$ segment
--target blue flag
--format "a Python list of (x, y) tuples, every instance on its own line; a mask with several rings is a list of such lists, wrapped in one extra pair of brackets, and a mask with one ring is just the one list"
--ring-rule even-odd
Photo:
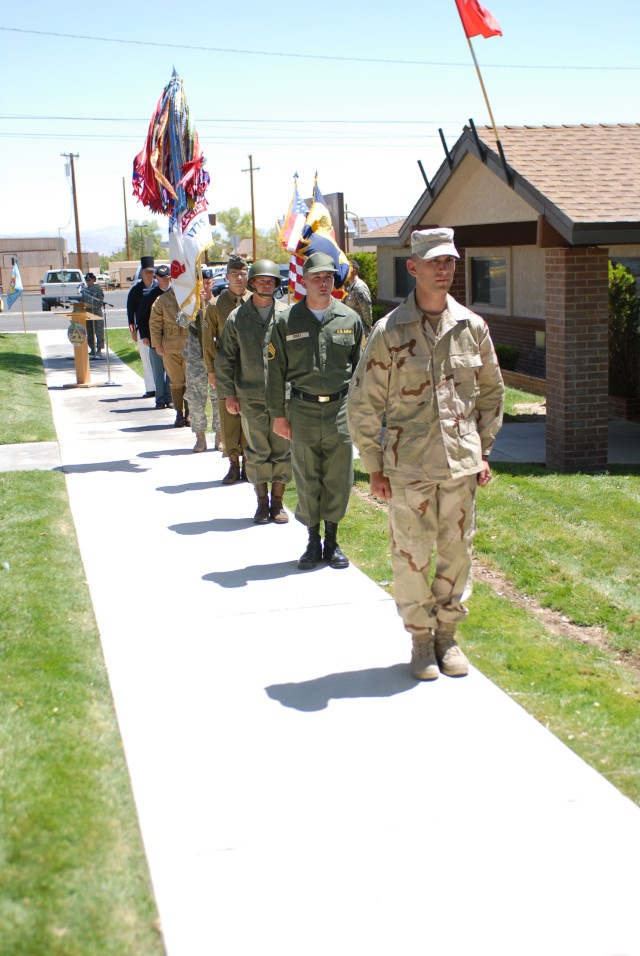
[(14, 303), (23, 293), (23, 286), (18, 266), (17, 259), (13, 266), (7, 295), (7, 305), (10, 310)]
[(336, 240), (329, 210), (317, 184), (317, 177), (314, 184), (313, 200), (311, 208), (307, 216), (305, 225), (302, 231), (302, 238), (296, 254), (307, 257), (315, 252), (324, 252), (333, 258), (336, 269), (336, 290), (333, 295), (341, 299), (347, 293), (339, 291), (350, 273), (350, 264), (345, 254), (339, 247)]

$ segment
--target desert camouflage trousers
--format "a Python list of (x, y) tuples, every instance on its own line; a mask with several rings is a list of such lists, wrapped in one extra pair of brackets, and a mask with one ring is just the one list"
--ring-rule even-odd
[[(396, 607), (405, 627), (411, 634), (443, 624), (450, 625), (459, 623), (469, 614), (464, 602), (472, 593), (471, 559), (473, 539), (475, 535), (475, 499), (478, 476), (474, 475), (437, 482), (424, 481), (402, 482), (391, 479), (392, 496), (389, 503), (389, 527)], [(435, 566), (432, 573), (432, 556), (435, 550)]]
[(183, 353), (186, 363), (186, 399), (188, 403), (191, 421), (191, 428), (194, 433), (207, 431), (206, 403), (210, 388), (211, 394), (212, 418), (212, 432), (220, 433), (220, 420), (217, 390), (209, 386), (208, 377), (198, 340), (190, 333)]

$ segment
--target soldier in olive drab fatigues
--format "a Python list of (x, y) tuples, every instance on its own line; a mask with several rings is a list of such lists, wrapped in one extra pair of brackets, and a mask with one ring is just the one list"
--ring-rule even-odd
[[(323, 559), (335, 568), (347, 567), (349, 562), (337, 544), (337, 525), (346, 512), (353, 479), (353, 450), (346, 417), (346, 398), (349, 382), (360, 357), (363, 338), (363, 324), (358, 315), (331, 296), (335, 277), (335, 267), (332, 257), (324, 253), (314, 253), (305, 260), (303, 280), (307, 290), (306, 297), (275, 318), (269, 353), (268, 402), (276, 433), (291, 438), (292, 464), (298, 492), (296, 518), (308, 527), (309, 545), (297, 564), (301, 569), (310, 569)], [(287, 414), (285, 403), (287, 382), (291, 384), (291, 397)], [(320, 543), (320, 520), (325, 522), (324, 549)]]
[[(477, 485), (486, 486), (492, 474), (487, 460), (502, 422), (504, 386), (486, 322), (448, 295), (458, 254), (453, 243), (453, 230), (443, 228), (414, 232), (408, 270), (416, 279), (416, 289), (407, 300), (374, 327), (351, 385), (348, 402), (349, 424), (364, 467), (370, 473), (372, 493), (389, 501), (389, 523), (397, 609), (413, 642), (411, 669), (417, 679), (432, 680), (441, 672), (455, 677), (468, 673), (468, 662), (454, 639), (457, 625), (468, 613), (464, 603), (471, 593), (472, 542), (475, 532), (475, 497)], [(435, 574), (431, 574), (432, 551), (436, 551)], [(387, 428), (382, 436), (384, 416)]]
[(213, 271), (206, 267), (202, 271), (202, 288), (201, 307), (196, 314), (194, 321), (189, 323), (189, 333), (183, 354), (186, 362), (186, 390), (185, 395), (189, 408), (192, 430), (196, 435), (196, 443), (193, 449), (196, 454), (207, 450), (206, 435), (207, 424), (206, 411), (206, 401), (211, 390), (212, 426), (215, 436), (214, 450), (218, 448), (220, 437), (220, 421), (217, 392), (209, 383), (204, 357), (202, 341), (203, 337), (203, 326), (206, 321), (204, 313), (212, 297)]
[[(288, 516), (282, 501), (285, 488), (291, 477), (290, 442), (272, 431), (272, 420), (266, 405), (267, 357), (271, 331), (276, 314), (284, 311), (287, 307), (273, 297), (281, 282), (280, 270), (274, 261), (262, 259), (252, 264), (249, 270), (248, 286), (252, 293), (251, 297), (228, 316), (218, 346), (215, 364), (216, 379), (220, 397), (226, 399), (226, 409), (233, 415), (240, 415), (245, 441), (246, 468), (248, 477), (255, 488), (258, 504), (254, 519), (255, 524), (265, 524), (272, 520), (279, 524), (288, 523)], [(269, 500), (269, 484), (271, 484), (271, 500)]]
[[(239, 257), (232, 257), (227, 264), (227, 277), (230, 287), (207, 306), (203, 331), (203, 345), (204, 359), (210, 384), (215, 388), (217, 383), (215, 377), (215, 360), (217, 348), (225, 323), (230, 313), (249, 297), (247, 290), (248, 268), (246, 261)], [(224, 401), (219, 400), (220, 425), (224, 456), (229, 458), (230, 464), (227, 475), (223, 479), (223, 484), (232, 484), (246, 477), (246, 470), (240, 466), (244, 450), (244, 440), (240, 416), (229, 414)]]
[(175, 428), (190, 424), (188, 404), (185, 399), (185, 362), (183, 353), (189, 331), (176, 323), (179, 308), (175, 293), (170, 286), (171, 279), (168, 266), (161, 266), (155, 271), (162, 292), (153, 303), (149, 322), (151, 345), (162, 358), (170, 384), (171, 397), (176, 413)]

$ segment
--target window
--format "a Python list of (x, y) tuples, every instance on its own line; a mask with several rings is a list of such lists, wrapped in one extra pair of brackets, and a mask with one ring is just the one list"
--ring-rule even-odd
[(394, 291), (396, 297), (405, 298), (415, 289), (415, 278), (407, 272), (407, 262), (409, 257), (395, 257), (394, 262), (395, 273), (394, 280)]
[(496, 256), (483, 256), (481, 257), (471, 257), (471, 298), (473, 304), (488, 305), (503, 309), (507, 308), (507, 258)]

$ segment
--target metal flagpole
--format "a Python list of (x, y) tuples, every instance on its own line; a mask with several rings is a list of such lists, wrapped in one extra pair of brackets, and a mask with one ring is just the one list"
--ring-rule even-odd
[(106, 315), (106, 306), (113, 307), (112, 303), (103, 302), (102, 308), (104, 324), (105, 343), (107, 366), (107, 380), (100, 385), (100, 387), (110, 387), (117, 386), (121, 383), (117, 383), (111, 380), (110, 357), (108, 337), (108, 325)]
[(497, 145), (501, 146), (495, 122), (479, 66), (471, 40), (467, 35), (467, 40), (481, 87), (482, 91), (489, 114)]

